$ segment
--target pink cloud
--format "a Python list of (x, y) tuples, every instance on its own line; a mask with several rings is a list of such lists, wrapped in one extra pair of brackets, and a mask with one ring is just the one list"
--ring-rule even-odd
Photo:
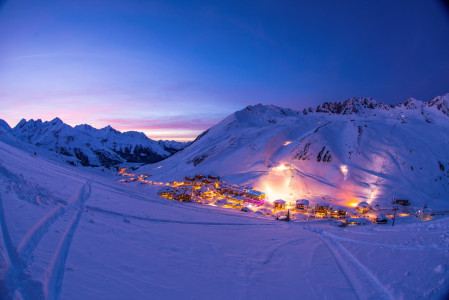
[(196, 119), (184, 119), (181, 117), (170, 117), (170, 118), (154, 120), (128, 119), (102, 119), (101, 121), (109, 124), (113, 127), (119, 128), (122, 130), (129, 130), (133, 128), (137, 128), (141, 130), (206, 130), (214, 125), (218, 122), (217, 120), (194, 118)]

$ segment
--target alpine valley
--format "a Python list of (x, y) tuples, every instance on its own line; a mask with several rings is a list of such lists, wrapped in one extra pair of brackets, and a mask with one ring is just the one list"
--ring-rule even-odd
[(253, 105), (232, 114), (204, 132), (189, 144), (163, 141), (156, 142), (137, 132), (118, 132), (110, 127), (96, 129), (88, 125), (70, 126), (57, 119), (45, 122), (23, 120), (13, 128), (0, 119), (0, 299), (369, 299), (448, 299), (449, 286), (449, 93), (426, 102), (410, 99), (399, 105), (385, 105), (370, 99), (356, 98), (295, 111), (270, 105)]

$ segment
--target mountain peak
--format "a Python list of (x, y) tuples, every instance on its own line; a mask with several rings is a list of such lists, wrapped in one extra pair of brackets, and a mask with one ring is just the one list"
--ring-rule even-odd
[(444, 114), (448, 116), (449, 116), (449, 93), (448, 93), (441, 96), (438, 96), (426, 103), (430, 107), (435, 107)]
[(14, 129), (18, 129), (26, 127), (37, 127), (41, 125), (43, 123), (41, 119), (33, 120), (35, 119), (30, 119), (27, 121), (24, 117), (14, 128)]
[(2, 119), (0, 119), (0, 134), (3, 133), (10, 133), (12, 130), (8, 123)]
[(366, 110), (382, 109), (386, 109), (387, 107), (385, 104), (377, 102), (372, 98), (360, 98), (354, 97), (341, 102), (325, 102), (321, 105), (318, 105), (315, 112), (322, 113), (340, 114), (344, 115), (357, 114), (363, 113)]
[(59, 118), (58, 117), (54, 118), (54, 119), (50, 121), (50, 124), (55, 125), (63, 124), (63, 121)]
[(16, 126), (16, 127), (21, 128), (27, 123), (27, 122), (25, 118), (22, 118)]
[(295, 111), (287, 108), (283, 108), (273, 105), (265, 105), (258, 103), (260, 104), (252, 105), (248, 106), (241, 110), (234, 113), (219, 123), (232, 124), (234, 116), (238, 124), (242, 124), (253, 126), (267, 126), (275, 124), (279, 122), (284, 122), (285, 117), (297, 116), (299, 114)]
[(79, 124), (81, 125), (77, 125), (73, 128), (82, 130), (84, 131), (87, 131), (96, 130), (95, 128), (87, 124)]
[(100, 129), (100, 132), (102, 132), (108, 135), (111, 134), (120, 135), (121, 133), (121, 132), (113, 128), (112, 126), (108, 125), (105, 127)]

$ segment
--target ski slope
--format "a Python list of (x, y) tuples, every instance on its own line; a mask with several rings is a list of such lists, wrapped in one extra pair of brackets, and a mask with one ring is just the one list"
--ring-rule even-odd
[(175, 202), (157, 197), (155, 188), (149, 185), (118, 183), (116, 175), (89, 168), (67, 166), (43, 154), (34, 158), (31, 148), (24, 144), (18, 149), (2, 136), (0, 144), (0, 299), (269, 299), (287, 297), (291, 299), (405, 299), (442, 298), (447, 295), (449, 284), (449, 219), (443, 217), (427, 222), (419, 222), (411, 217), (398, 219), (396, 227), (371, 224), (364, 227), (339, 228), (328, 221), (313, 221), (277, 222), (270, 218), (221, 208)]

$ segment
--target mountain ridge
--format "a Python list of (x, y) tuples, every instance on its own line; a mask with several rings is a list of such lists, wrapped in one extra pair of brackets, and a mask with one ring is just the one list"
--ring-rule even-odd
[(134, 131), (122, 132), (116, 130), (109, 125), (100, 129), (95, 128), (87, 124), (81, 124), (73, 127), (65, 123), (60, 118), (55, 118), (50, 121), (46, 121), (30, 119), (30, 120), (23, 119), (12, 129), (4, 120), (0, 120), (0, 130), (7, 134), (9, 134), (21, 141), (38, 146), (57, 153), (63, 155), (65, 161), (73, 165), (80, 164), (84, 166), (101, 166), (110, 167), (125, 163), (151, 163), (159, 161), (179, 150), (184, 147), (186, 143), (171, 141), (155, 141), (150, 139), (143, 133)]

